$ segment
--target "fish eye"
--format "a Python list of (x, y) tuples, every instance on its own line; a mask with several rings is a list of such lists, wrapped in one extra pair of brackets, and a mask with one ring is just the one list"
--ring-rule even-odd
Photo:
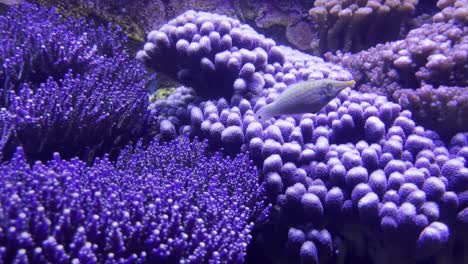
[(333, 88), (333, 83), (329, 82), (329, 84), (328, 82), (326, 87), (329, 91), (330, 90)]
[(258, 119), (262, 119), (262, 116), (260, 115), (259, 114)]

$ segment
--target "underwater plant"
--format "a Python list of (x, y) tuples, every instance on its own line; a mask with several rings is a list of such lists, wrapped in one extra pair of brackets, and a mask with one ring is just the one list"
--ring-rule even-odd
[(111, 162), (107, 156), (96, 160), (93, 166), (89, 167), (80, 159), (63, 160), (57, 152), (48, 163), (37, 162), (33, 165), (29, 165), (21, 148), (16, 151), (11, 161), (0, 166), (1, 181), (0, 192), (0, 262), (5, 263), (210, 263), (243, 263), (254, 222), (265, 217), (266, 208), (263, 204), (263, 187), (259, 184), (257, 171), (246, 155), (242, 154), (232, 158), (223, 157), (220, 152), (210, 153), (207, 149), (207, 143), (180, 138), (168, 143), (160, 144), (155, 140), (145, 147), (140, 144), (134, 147), (129, 146), (123, 150), (116, 163)]
[(0, 74), (0, 80), (4, 102), (5, 115), (10, 115), (13, 121), (11, 132), (4, 140), (1, 151), (4, 157), (10, 157), (17, 146), (22, 146), (28, 160), (46, 160), (51, 158), (53, 152), (60, 152), (63, 158), (79, 157), (91, 163), (95, 157), (109, 152), (114, 158), (121, 147), (143, 136), (148, 122), (147, 117), (148, 98), (144, 89), (146, 74), (144, 67), (128, 55), (125, 49), (126, 37), (119, 31), (110, 27), (96, 26), (83, 20), (64, 19), (52, 9), (49, 10), (32, 4), (25, 3), (11, 9), (6, 15), (0, 17), (0, 27), (2, 33), (0, 62), (4, 65)]

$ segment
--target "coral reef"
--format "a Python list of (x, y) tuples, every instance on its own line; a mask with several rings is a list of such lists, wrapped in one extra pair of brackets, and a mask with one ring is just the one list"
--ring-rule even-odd
[(454, 20), (461, 23), (468, 23), (468, 1), (464, 0), (437, 0), (437, 7), (442, 10), (434, 16), (433, 19), (436, 22), (440, 22)]
[(313, 6), (313, 2), (297, 0), (289, 1), (272, 1), (266, 0), (254, 1), (250, 0), (236, 1), (213, 0), (167, 1), (159, 0), (109, 1), (94, 1), (72, 0), (68, 1), (48, 0), (32, 0), (34, 2), (50, 6), (56, 6), (65, 14), (92, 16), (121, 25), (132, 39), (144, 42), (145, 32), (161, 26), (171, 19), (188, 10), (193, 9), (226, 15), (230, 17), (237, 18), (251, 25), (262, 32), (267, 32), (276, 39), (280, 40), (285, 44), (291, 44), (296, 48), (308, 50), (310, 42), (315, 36), (307, 17), (307, 10)]
[(357, 82), (361, 84), (361, 90), (367, 92), (371, 91), (391, 96), (394, 91), (400, 87), (418, 87), (421, 83), (437, 85), (467, 86), (467, 73), (465, 65), (468, 59), (467, 50), (468, 35), (466, 27), (450, 21), (425, 24), (421, 27), (410, 31), (405, 39), (378, 45), (374, 48), (356, 54), (344, 53), (337, 53), (336, 58), (332, 53), (327, 53), (327, 59), (334, 62), (339, 62), (352, 72)]
[[(164, 98), (160, 98), (151, 103), (149, 109), (152, 117), (154, 117), (152, 130), (157, 136), (163, 139), (175, 139), (179, 133), (176, 129), (190, 122), (188, 106), (199, 101), (199, 98), (195, 95), (195, 91), (191, 88), (180, 86), (175, 88), (169, 88), (173, 91)], [(163, 121), (165, 125), (160, 125)], [(166, 90), (160, 90), (164, 93)]]
[(2, 64), (2, 71), (0, 71), (0, 83), (2, 84), (0, 105), (4, 107), (8, 104), (9, 91), (18, 91), (23, 83), (30, 83), (33, 89), (51, 77), (56, 80), (62, 78), (70, 69), (76, 74), (83, 74), (101, 61), (95, 61), (102, 56), (112, 57), (121, 55), (124, 51), (126, 38), (120, 29), (102, 26), (96, 26), (91, 22), (87, 22), (83, 19), (66, 19), (59, 15), (54, 8), (48, 9), (40, 8), (35, 5), (24, 4), (10, 9), (8, 13), (0, 17), (0, 44), (2, 48), (0, 52), (0, 60)]
[[(459, 14), (468, 8), (468, 1), (451, 1), (455, 5), (446, 7), (439, 13), (434, 15), (433, 22), (424, 24), (420, 27), (410, 31), (405, 39), (378, 45), (368, 50), (353, 54), (348, 53), (326, 54), (327, 60), (341, 65), (352, 72), (358, 84), (359, 90), (366, 92), (374, 92), (382, 94), (394, 99), (409, 109), (414, 110), (415, 118), (427, 127), (434, 129), (446, 137), (450, 137), (456, 133), (466, 131), (465, 125), (468, 120), (468, 115), (466, 115), (467, 103), (465, 90), (468, 85), (468, 70), (467, 66), (468, 58), (468, 29), (455, 14)], [(448, 115), (446, 111), (434, 111), (434, 107), (443, 110), (447, 110), (452, 114)], [(398, 91), (403, 88), (411, 89), (415, 91), (408, 90)], [(414, 104), (407, 103), (410, 96), (411, 100)], [(426, 91), (430, 88), (434, 89), (430, 93)], [(445, 1), (439, 1), (439, 6)]]
[[(385, 43), (355, 54), (347, 53), (327, 54), (328, 61), (279, 44), (236, 19), (213, 13), (189, 10), (155, 30), (148, 30), (147, 41), (135, 57), (151, 68), (183, 83), (160, 86), (154, 78), (148, 82), (142, 66), (135, 63), (123, 49), (126, 43), (118, 28), (89, 26), (82, 20), (65, 19), (50, 11), (26, 3), (0, 18), (3, 50), (2, 57), (3, 107), (0, 111), (0, 154), (4, 161), (0, 167), (0, 263), (69, 263), (95, 262), (112, 263), (392, 263), (415, 264), (468, 263), (468, 186), (468, 134), (463, 126), (467, 113), (466, 52), (467, 36), (465, 14), (467, 1), (441, 0), (437, 2), (438, 14), (432, 8), (436, 1), (344, 1), (316, 1), (312, 14), (328, 18), (321, 36), (308, 30), (309, 22), (297, 8), (312, 4), (308, 1), (278, 1), (273, 3), (246, 1), (215, 6), (202, 6), (206, 1), (172, 1), (162, 4), (171, 13), (196, 3), (209, 10), (235, 5), (234, 11), (253, 5), (263, 6), (243, 18), (269, 28), (287, 27), (288, 39), (304, 46), (312, 39), (327, 40), (325, 46), (354, 50), (386, 40), (373, 37), (373, 30), (392, 31), (393, 37), (405, 31), (403, 39)], [(272, 102), (291, 84), (304, 80), (334, 79), (351, 80), (354, 76), (359, 90), (345, 89), (318, 113), (278, 117), (261, 122), (254, 118), (259, 109)], [(126, 10), (127, 1), (86, 1), (94, 9), (108, 12), (111, 5), (123, 14), (140, 10), (142, 18), (155, 7), (141, 8), (141, 0)], [(290, 10), (294, 14), (287, 24), (281, 10)], [(409, 17), (415, 29), (405, 32)], [(397, 23), (391, 25), (379, 21), (384, 17)], [(369, 20), (357, 22), (366, 11)], [(415, 7), (431, 10), (430, 16)], [(54, 35), (55, 26), (62, 36)], [(154, 95), (145, 94), (144, 86)], [(370, 33), (368, 40), (360, 33)]]
[[(62, 14), (68, 17), (92, 17), (99, 21), (106, 21), (122, 27), (130, 39), (142, 42), (145, 31), (142, 24), (144, 19), (153, 11), (156, 13), (160, 13), (158, 9), (162, 5), (152, 5), (152, 2), (158, 2), (156, 1), (141, 0), (133, 1), (95, 1), (71, 0), (67, 1), (51, 0), (32, 0), (28, 2), (33, 2), (43, 6), (54, 7)], [(155, 6), (157, 10), (153, 10)], [(145, 14), (141, 14), (143, 10)], [(141, 16), (137, 17), (139, 13)]]
[(328, 51), (333, 51), (340, 50), (344, 52), (354, 52), (362, 50), (375, 45), (375, 44), (398, 39), (405, 23), (415, 11), (418, 0), (389, 1), (377, 0), (358, 0), (336, 1), (318, 0), (314, 2), (314, 7), (309, 10), (309, 14), (314, 24), (314, 29), (319, 32), (319, 38), (314, 39), (310, 45), (312, 49), (321, 53)]
[(254, 220), (263, 217), (262, 188), (258, 183), (257, 173), (246, 155), (240, 155), (232, 159), (223, 157), (220, 153), (208, 153), (206, 143), (181, 138), (167, 144), (151, 143), (147, 148), (140, 145), (124, 149), (115, 165), (105, 157), (97, 160), (91, 168), (78, 159), (63, 160), (57, 152), (47, 164), (37, 162), (32, 166), (28, 165), (21, 149), (17, 150), (11, 161), (0, 166), (2, 181), (0, 187), (0, 262), (5, 263), (186, 263), (243, 263)]
[(437, 88), (431, 85), (425, 85), (415, 90), (409, 89), (400, 89), (394, 92), (393, 96), (397, 102), (405, 108), (411, 110), (414, 114), (415, 120), (428, 127), (434, 128), (440, 131), (466, 131), (466, 125), (468, 121), (468, 87), (456, 87), (440, 86)]
[[(161, 129), (174, 137), (179, 133), (208, 138), (211, 145), (232, 154), (245, 150), (261, 169), (269, 200), (273, 205), (273, 211), (268, 223), (259, 227), (251, 253), (261, 259), (327, 263), (331, 261), (386, 263), (424, 263), (432, 257), (452, 263), (467, 258), (466, 254), (456, 250), (467, 246), (466, 205), (463, 198), (468, 188), (468, 171), (466, 162), (467, 142), (463, 135), (457, 135), (449, 146), (436, 133), (417, 125), (411, 112), (377, 94), (346, 90), (333, 100), (320, 113), (275, 119), (261, 124), (255, 120), (254, 113), (262, 106), (273, 101), (289, 84), (305, 79), (335, 78), (348, 80), (351, 75), (339, 67), (325, 63), (320, 59), (274, 43), (234, 20), (214, 14), (189, 11), (148, 34), (148, 43), (136, 56), (152, 67), (162, 69), (181, 69), (185, 72), (200, 72), (201, 64), (207, 64), (206, 55), (216, 58), (212, 70), (224, 65), (235, 65), (241, 79), (244, 72), (258, 73), (265, 83), (263, 89), (251, 94), (239, 91), (238, 87), (249, 87), (249, 81), (236, 81), (231, 85), (222, 86), (226, 94), (234, 93), (230, 102), (223, 98), (211, 100), (203, 95), (221, 89), (219, 85), (201, 87), (192, 82), (195, 92), (201, 95), (199, 99), (179, 106), (188, 110), (188, 124), (183, 121), (187, 119), (183, 110), (171, 117), (182, 122), (174, 124), (166, 111), (160, 122)], [(212, 39), (216, 40), (216, 48), (223, 38), (228, 39), (231, 57), (221, 58), (222, 53), (206, 52), (204, 46), (212, 48)], [(265, 63), (256, 68), (257, 56), (249, 56), (249, 52), (262, 48), (266, 55)], [(238, 56), (252, 61), (242, 66), (232, 63), (220, 64)], [(237, 28), (244, 29), (246, 33), (237, 41)], [(205, 76), (208, 83), (222, 73)], [(163, 57), (172, 52), (177, 59), (170, 60)], [(247, 262), (258, 263), (253, 257)], [(184, 75), (179, 72), (178, 77), (183, 79)], [(252, 38), (256, 41), (241, 41)], [(271, 64), (270, 56), (276, 59)]]
[[(263, 141), (263, 146), (256, 159), (263, 160), (263, 172), (266, 176), (266, 187), (272, 200), (276, 202), (269, 233), (265, 232), (259, 240), (265, 242), (279, 241), (267, 245), (265, 251), (283, 252), (283, 258), (306, 261), (311, 241), (318, 250), (318, 255), (326, 264), (329, 259), (348, 258), (353, 255), (358, 263), (371, 259), (370, 263), (425, 263), (431, 257), (435, 256), (451, 263), (467, 258), (455, 249), (467, 246), (466, 236), (467, 228), (464, 213), (465, 205), (462, 201), (467, 187), (468, 172), (465, 156), (467, 144), (450, 153), (435, 133), (416, 126), (409, 112), (379, 96), (352, 92), (337, 100), (321, 114), (311, 117), (307, 123), (303, 116), (299, 126), (302, 131), (311, 131), (311, 138), (302, 144), (285, 141), (274, 154), (261, 155), (277, 143), (259, 134), (259, 138), (251, 141), (251, 148)], [(281, 122), (277, 121), (277, 129), (270, 126), (265, 130), (285, 132), (280, 127)], [(336, 257), (336, 248), (340, 253)]]
[(2, 99), (2, 114), (12, 120), (8, 128), (10, 132), (3, 137), (1, 153), (7, 157), (11, 156), (18, 145), (22, 145), (27, 157), (30, 161), (50, 159), (53, 152), (60, 152), (63, 158), (71, 158), (77, 156), (89, 162), (105, 153), (117, 154), (119, 148), (143, 136), (146, 129), (148, 100), (144, 87), (146, 74), (144, 68), (126, 53), (124, 49), (126, 39), (119, 30), (95, 26), (82, 20), (65, 20), (52, 9), (48, 10), (29, 4), (24, 4), (10, 10), (5, 16), (0, 17), (1, 39), (0, 61), (3, 66), (0, 76)]
[(250, 100), (262, 92), (263, 88), (270, 88), (277, 81), (289, 84), (302, 79), (315, 78), (332, 78), (346, 80), (350, 78), (349, 73), (338, 67), (325, 63), (322, 59), (294, 51), (285, 47), (278, 46), (273, 40), (255, 32), (250, 26), (242, 24), (237, 20), (220, 15), (214, 15), (203, 12), (188, 11), (175, 19), (170, 21), (158, 30), (151, 31), (148, 35), (148, 41), (145, 45), (144, 50), (137, 52), (137, 58), (143, 60), (147, 66), (177, 78), (195, 89), (198, 96), (214, 98), (224, 97), (228, 99), (232, 98), (232, 102), (238, 103), (240, 98), (244, 97)]
[[(236, 1), (211, 0), (171, 1), (156, 0), (112, 1), (93, 1), (73, 0), (69, 1), (47, 0), (32, 0), (34, 2), (50, 6), (56, 6), (64, 15), (78, 15), (92, 17), (111, 22), (122, 26), (131, 38), (141, 42), (145, 37), (145, 32), (161, 26), (178, 15), (188, 10), (193, 9), (226, 15), (240, 20), (252, 26), (259, 32), (269, 35), (282, 44), (291, 45), (295, 48), (319, 54), (331, 50), (338, 50), (356, 52), (379, 43), (398, 39), (427, 19), (428, 14), (432, 14), (448, 6), (452, 6), (455, 1), (441, 1), (436, 5), (436, 0), (419, 1), (415, 0), (393, 1), (373, 0), (321, 1), (293, 0), (289, 1), (250, 0)], [(454, 9), (448, 9), (438, 17), (445, 19), (452, 16)], [(457, 17), (463, 20), (464, 11), (461, 4), (457, 4)]]
[(317, 37), (316, 34), (307, 17), (307, 10), (312, 7), (314, 1), (260, 1), (248, 0), (240, 2), (236, 5), (239, 20), (249, 24), (259, 32), (267, 34), (279, 42), (286, 45), (291, 45), (295, 48), (302, 50), (310, 50), (310, 42)]

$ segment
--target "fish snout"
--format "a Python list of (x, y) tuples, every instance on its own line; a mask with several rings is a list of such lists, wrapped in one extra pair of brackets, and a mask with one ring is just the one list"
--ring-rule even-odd
[(355, 80), (348, 80), (350, 81), (345, 81), (337, 82), (335, 85), (337, 92), (340, 92), (346, 88), (355, 86), (356, 82)]
[(352, 87), (355, 86), (356, 82), (355, 80), (350, 80), (346, 82), (346, 86), (348, 87)]

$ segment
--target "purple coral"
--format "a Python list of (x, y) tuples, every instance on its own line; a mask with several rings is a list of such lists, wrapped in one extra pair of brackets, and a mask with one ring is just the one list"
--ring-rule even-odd
[[(142, 60), (150, 67), (164, 72), (192, 86), (200, 96), (207, 98), (215, 98), (223, 96), (227, 98), (233, 97), (234, 102), (238, 103), (241, 96), (250, 99), (261, 93), (263, 88), (270, 88), (277, 82), (282, 82), (290, 84), (300, 79), (330, 77), (350, 78), (345, 71), (325, 63), (321, 59), (303, 54), (311, 62), (301, 71), (293, 70), (297, 54), (285, 47), (277, 46), (273, 40), (255, 32), (250, 26), (241, 23), (237, 20), (224, 16), (190, 10), (172, 20), (158, 30), (151, 31), (148, 35), (148, 41), (142, 50), (138, 52), (137, 57)], [(311, 72), (316, 74), (310, 76)]]
[(0, 187), (0, 211), (2, 215), (0, 226), (0, 262), (5, 263), (25, 262), (38, 263), (114, 262), (157, 263), (242, 263), (251, 237), (250, 233), (256, 217), (262, 217), (262, 189), (258, 183), (257, 173), (245, 154), (232, 159), (224, 158), (220, 153), (208, 154), (206, 142), (179, 139), (163, 145), (153, 142), (147, 147), (140, 146), (125, 148), (115, 165), (105, 157), (90, 167), (78, 159), (64, 160), (56, 152), (54, 159), (45, 164), (37, 162), (32, 166), (28, 165), (21, 149), (17, 150), (10, 162), (0, 166), (2, 177)]
[(23, 83), (30, 83), (34, 89), (51, 77), (55, 80), (62, 78), (71, 70), (77, 74), (81, 74), (100, 62), (95, 59), (103, 55), (111, 57), (122, 53), (126, 44), (126, 39), (121, 30), (110, 25), (106, 27), (96, 25), (83, 19), (66, 19), (59, 15), (54, 8), (48, 9), (27, 3), (23, 3), (12, 7), (4, 16), (0, 16), (0, 62), (2, 66), (0, 73), (1, 92), (2, 98), (0, 105), (4, 106), (8, 105), (9, 91), (19, 91)]
[[(210, 143), (234, 152), (247, 149), (244, 143), (262, 135), (258, 134), (261, 125), (255, 121), (252, 113), (265, 103), (269, 103), (290, 84), (300, 80), (317, 79), (329, 77), (341, 80), (350, 80), (350, 74), (338, 66), (326, 63), (320, 58), (308, 55), (283, 46), (276, 45), (274, 41), (265, 37), (237, 20), (223, 16), (190, 10), (172, 20), (158, 30), (151, 31), (148, 35), (148, 41), (143, 49), (137, 53), (137, 57), (151, 67), (169, 74), (191, 85), (195, 91), (197, 100), (180, 103), (179, 96), (169, 97), (162, 103), (157, 102), (159, 106), (174, 108), (173, 110), (152, 111), (157, 123), (167, 119), (175, 126), (177, 133), (188, 133), (213, 138)], [(299, 130), (293, 131), (289, 122), (284, 122), (280, 132), (272, 127), (265, 139), (274, 139), (283, 138), (282, 143), (291, 137), (301, 141)], [(263, 158), (272, 153), (282, 153), (283, 149), (278, 144), (267, 140), (258, 148)], [(299, 160), (300, 152), (296, 145), (288, 144), (283, 151), (288, 153), (287, 161)], [(207, 98), (223, 96), (230, 99), (230, 103), (222, 97), (216, 101)], [(183, 79), (190, 75), (197, 76), (198, 80)], [(203, 44), (211, 49), (202, 49)], [(305, 123), (303, 129), (310, 129)], [(261, 84), (257, 88), (256, 83)]]
[(456, 87), (440, 86), (437, 88), (431, 85), (425, 85), (415, 90), (409, 89), (401, 89), (396, 91), (393, 95), (403, 107), (412, 111), (415, 115), (415, 120), (425, 124), (426, 126), (435, 128), (443, 126), (442, 132), (447, 131), (462, 131), (468, 121), (468, 87)]
[[(255, 161), (262, 167), (268, 196), (278, 210), (270, 220), (276, 231), (265, 228), (261, 237), (268, 237), (267, 248), (277, 248), (272, 243), (283, 235), (276, 233), (283, 228), (296, 228), (305, 233), (324, 224), (331, 230), (331, 239), (336, 240), (338, 236), (346, 234), (347, 239), (340, 242), (342, 246), (354, 247), (360, 245), (362, 233), (348, 234), (349, 228), (359, 230), (368, 225), (375, 239), (383, 239), (380, 232), (390, 234), (388, 243), (405, 240), (404, 246), (390, 249), (382, 245), (379, 252), (393, 252), (395, 259), (407, 257), (418, 250), (418, 242), (422, 246), (426, 243), (417, 240), (425, 239), (432, 229), (422, 234), (424, 228), (437, 220), (448, 229), (450, 237), (461, 245), (465, 243), (457, 234), (465, 215), (456, 202), (465, 185), (453, 184), (454, 180), (463, 182), (465, 178), (453, 172), (459, 168), (463, 174), (467, 166), (460, 157), (452, 166), (449, 160), (463, 154), (464, 138), (459, 137), (453, 141), (453, 154), (449, 153), (435, 133), (416, 126), (409, 111), (403, 110), (395, 104), (387, 101), (386, 97), (352, 91), (343, 93), (335, 99), (320, 113), (303, 115), (300, 121), (292, 116), (263, 124), (251, 120), (252, 111), (248, 109), (242, 115), (236, 106), (226, 108), (224, 104), (209, 101), (202, 103), (200, 107), (192, 106), (192, 130), (195, 135), (200, 133), (212, 140), (213, 133), (203, 134), (204, 126), (215, 128), (219, 122), (227, 125), (228, 118), (218, 117), (218, 113), (228, 111), (243, 119), (235, 124), (246, 135), (240, 149), (247, 150)], [(307, 241), (302, 251), (300, 245), (289, 247), (287, 258), (310, 258), (315, 254)], [(341, 121), (344, 115), (354, 124), (343, 134), (334, 124)], [(424, 246), (435, 250), (419, 256), (415, 261), (423, 261), (428, 257), (437, 254), (436, 247)], [(370, 254), (365, 247), (361, 247), (360, 256)], [(447, 250), (453, 250), (446, 243), (441, 246)], [(452, 224), (459, 213), (461, 221)], [(404, 238), (400, 236), (401, 230), (406, 230)], [(320, 259), (322, 249), (316, 246)], [(255, 243), (257, 249), (263, 247)], [(224, 124), (220, 130), (225, 131)], [(295, 245), (295, 239), (290, 245)]]
[[(423, 83), (437, 85), (443, 84), (453, 86), (466, 86), (466, 73), (464, 65), (468, 58), (466, 52), (466, 29), (456, 23), (450, 21), (446, 23), (427, 23), (416, 29), (410, 31), (405, 39), (378, 45), (374, 48), (355, 54), (338, 54), (339, 60), (328, 54), (328, 58), (333, 61), (339, 61), (345, 66), (352, 71), (357, 82), (362, 84), (361, 91), (375, 91), (385, 94), (392, 94), (396, 86), (411, 87), (417, 87)], [(360, 65), (351, 65), (354, 60), (360, 60)]]
[[(309, 14), (312, 21), (319, 33), (319, 37), (310, 44), (313, 51), (320, 53), (331, 51), (341, 50), (344, 52), (356, 52), (374, 45), (380, 43), (397, 39), (400, 35), (405, 23), (415, 11), (418, 1), (409, 0), (399, 1), (364, 0), (358, 1), (354, 0), (348, 1), (335, 1), (319, 0), (314, 2), (314, 7), (309, 10)], [(392, 22), (388, 23), (391, 18)]]
[[(300, 80), (325, 78), (350, 79), (351, 75), (341, 67), (276, 44), (236, 20), (201, 12), (189, 11), (148, 35), (149, 41), (137, 56), (152, 67), (161, 69), (193, 86), (200, 97), (196, 100), (188, 88), (179, 87), (173, 95), (151, 106), (159, 139), (171, 139), (181, 134), (208, 138), (210, 147), (222, 148), (230, 154), (248, 153), (260, 170), (265, 183), (267, 198), (275, 207), (268, 222), (258, 227), (252, 248), (269, 252), (269, 257), (277, 261), (327, 262), (346, 258), (350, 262), (400, 263), (408, 259), (416, 264), (435, 258), (451, 262), (467, 257), (456, 249), (466, 247), (468, 193), (467, 138), (463, 133), (455, 136), (448, 147), (437, 134), (418, 125), (413, 113), (381, 96), (346, 90), (333, 100), (320, 113), (274, 119), (264, 123), (257, 122), (253, 115), (260, 107), (273, 101), (287, 86)], [(186, 262), (242, 262), (252, 226), (248, 223), (260, 210), (258, 187), (255, 172), (245, 172), (240, 164), (228, 160), (218, 169), (220, 153), (211, 158), (202, 158), (206, 153), (190, 155), (186, 148), (194, 145), (183, 141), (162, 146), (153, 143), (147, 148), (140, 146), (125, 149), (115, 167), (105, 157), (89, 169), (76, 159), (68, 163), (57, 159), (46, 166), (39, 163), (31, 169), (16, 157), (3, 167), (8, 178), (35, 175), (40, 179), (54, 177), (46, 173), (56, 170), (72, 183), (64, 187), (82, 186), (72, 175), (77, 174), (94, 189), (104, 185), (100, 198), (93, 198), (93, 191), (77, 197), (65, 195), (64, 201), (71, 204), (82, 197), (98, 200), (92, 205), (72, 208), (92, 209), (96, 206), (95, 212), (116, 211), (115, 216), (90, 217), (83, 229), (73, 225), (74, 210), (57, 213), (59, 230), (51, 239), (43, 235), (41, 249), (31, 251), (30, 232), (17, 236), (14, 229), (3, 229), (0, 238), (25, 246), (12, 253), (0, 247), (0, 255), (20, 262), (32, 257), (37, 263), (51, 259), (66, 262), (72, 255), (85, 263), (107, 258), (111, 261), (179, 261), (181, 256), (191, 255)], [(400, 87), (397, 67), (410, 67), (404, 51), (387, 60), (383, 57), (375, 57), (375, 64), (392, 62), (389, 72), (378, 68), (369, 74), (379, 77), (365, 81), (395, 84), (392, 88)], [(447, 55), (423, 57), (432, 62), (417, 67), (431, 70), (434, 76), (447, 70)], [(198, 215), (205, 220), (192, 222), (191, 236), (178, 231), (181, 223)], [(105, 228), (98, 243), (85, 243), (88, 233)], [(163, 198), (147, 216), (144, 198), (159, 201), (155, 196)], [(65, 231), (72, 225), (73, 242), (63, 243)], [(24, 184), (6, 184), (4, 188), (18, 188), (19, 192), (24, 190)], [(224, 95), (230, 99), (205, 100), (207, 94), (214, 96)], [(10, 206), (21, 203), (12, 195), (3, 199), (16, 203), (4, 203)], [(14, 224), (21, 226), (21, 220), (29, 215), (19, 213)], [(47, 205), (54, 209), (61, 204), (52, 199)], [(423, 74), (424, 81), (430, 82), (438, 79)], [(2, 127), (2, 137), (10, 132), (8, 125)], [(27, 201), (35, 192), (26, 192), (23, 201)], [(189, 207), (195, 202), (206, 212)], [(145, 241), (139, 240), (140, 234), (149, 234)], [(452, 30), (449, 37), (457, 37), (458, 31)], [(178, 175), (184, 180), (183, 184), (173, 178)], [(100, 226), (99, 219), (111, 219)], [(11, 116), (1, 116), (6, 124)], [(240, 170), (243, 178), (232, 174)], [(231, 225), (232, 232), (221, 227)], [(216, 251), (212, 245), (218, 245), (223, 248)], [(20, 175), (18, 168), (29, 172)], [(430, 33), (431, 29), (426, 27), (421, 31)], [(49, 222), (36, 220), (39, 225)], [(161, 245), (158, 238), (168, 242)], [(370, 69), (374, 65), (363, 63)], [(179, 214), (177, 210), (191, 213)]]
[[(281, 194), (277, 196), (278, 211), (271, 220), (277, 226), (279, 222), (307, 233), (312, 228), (322, 227), (323, 223), (319, 219), (329, 219), (325, 226), (334, 230), (331, 234), (334, 239), (341, 235), (345, 236), (347, 240), (340, 240), (341, 245), (347, 244), (352, 247), (359, 247), (357, 259), (369, 254), (375, 263), (383, 261), (379, 254), (390, 254), (394, 260), (414, 255), (413, 261), (420, 263), (437, 254), (447, 258), (441, 250), (450, 254), (458, 254), (455, 249), (447, 243), (447, 236), (458, 246), (466, 245), (463, 235), (466, 229), (464, 205), (458, 205), (458, 201), (468, 189), (466, 182), (467, 176), (467, 164), (463, 157), (465, 140), (461, 135), (453, 141), (453, 150), (451, 155), (437, 135), (413, 124), (410, 112), (396, 109), (387, 117), (387, 110), (394, 106), (381, 96), (351, 92), (331, 102), (332, 106), (317, 115), (310, 115), (315, 121), (324, 124), (311, 130), (312, 135), (321, 128), (329, 133), (322, 132), (328, 137), (311, 138), (301, 145), (303, 150), (311, 149), (313, 153), (309, 162), (300, 167), (307, 172), (307, 176), (291, 182), (291, 173), (269, 166), (272, 156), (265, 159), (264, 170), (268, 168), (269, 174), (278, 173), (281, 178), (286, 199), (285, 204)], [(350, 115), (354, 125), (348, 132), (361, 131), (360, 138), (353, 137), (356, 143), (344, 143), (334, 138), (335, 132), (334, 122), (339, 120), (340, 116)], [(362, 243), (366, 240), (358, 230), (369, 230), (374, 238), (387, 241), (380, 245), (377, 255), (372, 255)], [(292, 201), (301, 199), (304, 210), (287, 202), (289, 196)], [(375, 133), (376, 127), (380, 127), (379, 136), (368, 139), (369, 133)], [(376, 108), (375, 115), (365, 117), (368, 108)], [(304, 251), (296, 250), (295, 258), (302, 259)], [(271, 126), (279, 126), (281, 119), (264, 128), (271, 131)], [(306, 193), (299, 192), (298, 183), (306, 189)], [(297, 120), (287, 118), (295, 126), (299, 125)], [(283, 153), (278, 153), (276, 159), (283, 160)], [(328, 120), (318, 121), (322, 113)], [(392, 244), (393, 249), (387, 248), (384, 243)], [(363, 109), (356, 114), (357, 105)], [(400, 247), (394, 245), (404, 240)], [(308, 242), (304, 242), (304, 247), (309, 248)], [(275, 176), (275, 183), (281, 180)], [(317, 254), (320, 258), (321, 252), (320, 248)], [(377, 122), (378, 126), (368, 125)], [(310, 213), (314, 215), (313, 219), (309, 218)], [(440, 227), (436, 232), (434, 226)], [(275, 247), (269, 243), (267, 247)]]
[[(26, 3), (11, 9), (6, 16), (0, 17), (0, 25), (3, 29), (1, 60), (4, 66), (0, 76), (6, 111), (4, 115), (9, 115), (13, 121), (10, 128), (12, 132), (3, 142), (1, 151), (5, 157), (11, 156), (17, 146), (21, 144), (29, 161), (50, 159), (53, 152), (60, 152), (63, 157), (70, 158), (77, 156), (90, 162), (97, 156), (110, 152), (114, 158), (119, 148), (141, 137), (147, 128), (147, 115), (148, 99), (144, 89), (145, 73), (144, 68), (129, 56), (123, 49), (126, 42), (125, 37), (118, 32), (101, 27), (97, 28), (80, 20), (65, 20), (53, 10), (48, 10)], [(29, 27), (24, 27), (25, 22)]]
[[(379, 95), (345, 90), (319, 113), (280, 118), (261, 123), (253, 119), (254, 112), (264, 105), (270, 103), (290, 84), (303, 79), (337, 78), (346, 80), (350, 75), (338, 66), (326, 65), (319, 59), (282, 46), (273, 45), (266, 49), (267, 61), (258, 72), (252, 56), (244, 55), (245, 63), (238, 67), (239, 80), (222, 88), (235, 95), (229, 104), (225, 99), (211, 100), (202, 99), (187, 106), (190, 134), (210, 138), (210, 143), (227, 148), (229, 152), (246, 151), (262, 170), (268, 198), (274, 205), (274, 212), (259, 234), (252, 247), (258, 250), (280, 249), (272, 258), (279, 259), (315, 261), (315, 257), (349, 258), (358, 261), (368, 257), (377, 263), (387, 260), (398, 262), (411, 256), (415, 262), (423, 262), (434, 256), (449, 257), (440, 251), (454, 252), (456, 247), (466, 245), (463, 235), (466, 215), (464, 198), (466, 162), (464, 158), (466, 138), (456, 137), (450, 152), (437, 133), (417, 125), (411, 112)], [(215, 30), (218, 24), (226, 39), (231, 41), (231, 56), (246, 45), (252, 49), (262, 47), (262, 38), (255, 44), (243, 42), (234, 29), (227, 31), (224, 17), (189, 11), (161, 29), (150, 34), (147, 47), (137, 56), (157, 68), (157, 46), (168, 48), (171, 41), (180, 42), (178, 54), (197, 40), (195, 26), (186, 27), (178, 24), (189, 20), (198, 26), (198, 18)], [(255, 96), (242, 92), (248, 85), (247, 77), (260, 72), (265, 83), (264, 88)], [(327, 230), (333, 250), (327, 249), (315, 238), (304, 238), (303, 234), (322, 229)], [(218, 66), (226, 68), (230, 58), (225, 50), (217, 54)], [(438, 229), (440, 247), (426, 239), (434, 233), (435, 225)], [(376, 240), (383, 242), (375, 247), (376, 254), (369, 252), (366, 244)], [(356, 254), (340, 250), (337, 256), (334, 250), (347, 247), (356, 248)], [(192, 39), (181, 38), (188, 32), (193, 33)], [(188, 70), (197, 69), (196, 64), (187, 64)], [(169, 39), (169, 43), (159, 42), (158, 38)], [(417, 254), (422, 247), (426, 250), (424, 255)], [(177, 68), (180, 64), (169, 63), (169, 67)], [(245, 26), (227, 19), (239, 27)], [(448, 244), (447, 237), (455, 244)], [(458, 160), (453, 165), (451, 159)]]
[(395, 100), (403, 107), (412, 111), (415, 120), (426, 127), (437, 130), (441, 135), (448, 138), (459, 132), (466, 131), (464, 123), (468, 122), (467, 115), (468, 104), (466, 88), (468, 84), (467, 66), (468, 58), (468, 36), (466, 27), (461, 14), (467, 12), (468, 6), (467, 1), (439, 1), (437, 5), (444, 9), (434, 16), (432, 20), (410, 31), (404, 39), (377, 45), (367, 50), (354, 54), (349, 53), (325, 54), (328, 60), (340, 64), (352, 72), (360, 91), (367, 92), (377, 92)]
[(452, 20), (461, 23), (468, 23), (468, 2), (464, 0), (437, 0), (437, 7), (442, 10), (433, 16), (433, 20), (437, 22), (448, 21)]

